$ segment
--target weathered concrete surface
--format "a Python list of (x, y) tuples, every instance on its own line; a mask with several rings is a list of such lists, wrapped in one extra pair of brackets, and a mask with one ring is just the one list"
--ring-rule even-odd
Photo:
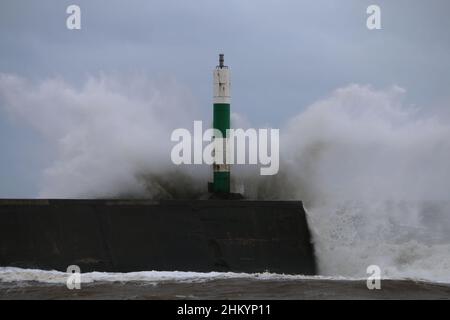
[(79, 265), (82, 272), (97, 271), (124, 272), (150, 270), (173, 271), (201, 271), (265, 272), (300, 274), (315, 274), (315, 261), (304, 210), (301, 201), (233, 201), (227, 200), (165, 201), (158, 203), (138, 200), (0, 200), (0, 266), (13, 266), (25, 268), (53, 269), (63, 271), (70, 265)]

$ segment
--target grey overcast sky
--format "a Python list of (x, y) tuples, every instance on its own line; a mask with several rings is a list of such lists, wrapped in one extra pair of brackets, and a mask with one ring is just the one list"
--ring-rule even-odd
[[(108, 74), (144, 74), (149, 78), (172, 78), (189, 89), (203, 113), (210, 112), (211, 94), (211, 70), (217, 63), (217, 54), (223, 52), (232, 72), (233, 108), (257, 125), (280, 126), (307, 106), (336, 89), (352, 83), (367, 84), (380, 88), (397, 85), (407, 90), (406, 98), (408, 103), (430, 108), (447, 105), (450, 100), (450, 18), (450, 0), (369, 0), (264, 1), (258, 0), (233, 0), (229, 1), (207, 0), (180, 1), (55, 0), (26, 1), (22, 0), (1, 0), (0, 5), (0, 72), (19, 76), (35, 81), (56, 77), (61, 78), (75, 86), (81, 86), (89, 75)], [(0, 197), (36, 196), (41, 172), (53, 157), (52, 150), (38, 133), (25, 124), (10, 117), (0, 105)], [(74, 3), (81, 7), (82, 30), (72, 32), (66, 28), (66, 7)], [(369, 31), (366, 27), (366, 9), (371, 3), (381, 6), (382, 30)]]

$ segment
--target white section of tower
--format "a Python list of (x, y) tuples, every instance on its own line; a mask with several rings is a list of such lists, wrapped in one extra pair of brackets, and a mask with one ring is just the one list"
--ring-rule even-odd
[(228, 67), (218, 67), (213, 71), (214, 85), (214, 99), (213, 104), (219, 104), (221, 103), (226, 104), (230, 104), (231, 97), (230, 96), (230, 85), (231, 87), (230, 78), (230, 73)]

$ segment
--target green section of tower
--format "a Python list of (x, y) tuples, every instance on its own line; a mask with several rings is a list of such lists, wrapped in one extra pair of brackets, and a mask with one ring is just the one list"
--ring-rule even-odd
[(223, 172), (214, 172), (214, 185), (213, 183), (214, 188), (214, 192), (219, 193), (230, 193), (230, 171), (226, 172), (222, 171)]
[(230, 127), (230, 104), (219, 103), (215, 103), (214, 105), (213, 126), (214, 128), (219, 130), (221, 131), (224, 138), (226, 137), (226, 130), (231, 128)]
[[(214, 103), (213, 128), (220, 130), (222, 134), (223, 138), (226, 138), (227, 129), (230, 129), (230, 104), (220, 103)], [(213, 186), (213, 191), (217, 193), (230, 193), (230, 171), (214, 171)]]

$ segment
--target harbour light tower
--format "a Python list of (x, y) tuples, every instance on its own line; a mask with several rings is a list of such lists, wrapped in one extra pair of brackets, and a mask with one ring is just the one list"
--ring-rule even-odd
[(215, 69), (213, 73), (214, 90), (213, 107), (213, 128), (219, 130), (222, 134), (222, 138), (215, 137), (215, 148), (214, 152), (215, 156), (215, 160), (213, 164), (213, 180), (212, 189), (213, 193), (226, 194), (230, 193), (230, 165), (226, 163), (226, 147), (228, 143), (227, 130), (230, 129), (230, 81), (229, 68), (224, 65), (224, 54), (219, 54), (219, 64)]

